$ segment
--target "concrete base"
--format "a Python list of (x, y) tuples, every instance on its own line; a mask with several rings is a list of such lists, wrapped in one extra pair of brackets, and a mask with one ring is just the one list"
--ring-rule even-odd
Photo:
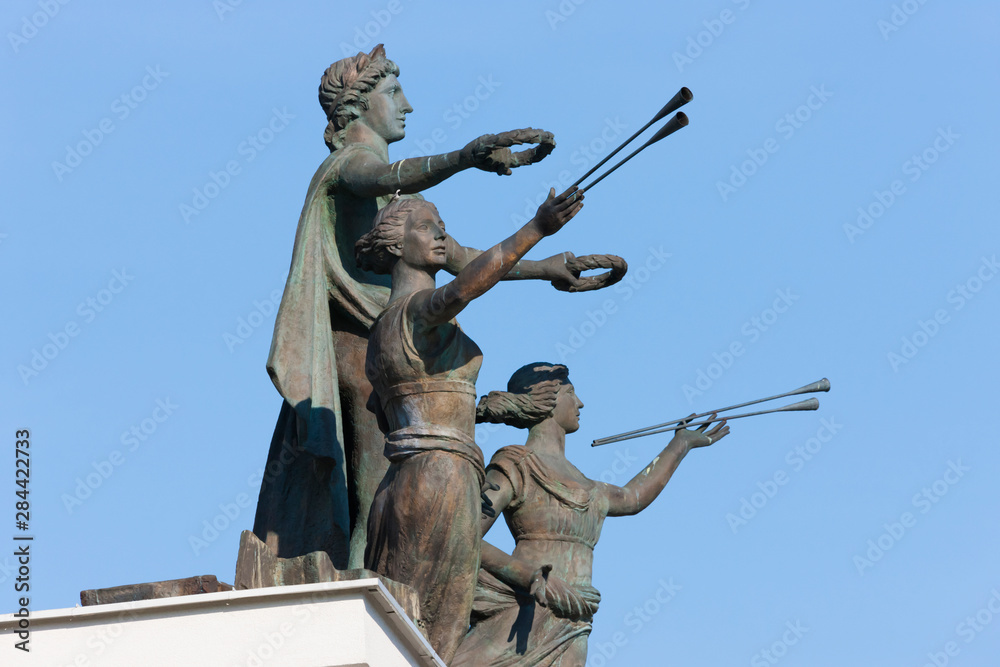
[(13, 648), (19, 621), (12, 614), (0, 615), (0, 634), (9, 640), (0, 649), (0, 664), (13, 664), (15, 654), (27, 663), (57, 667), (147, 667), (187, 665), (258, 667), (347, 667), (446, 666), (378, 579), (358, 580), (209, 593), (199, 595), (36, 612), (30, 615), (30, 655)]
[(326, 552), (318, 551), (293, 558), (279, 558), (252, 531), (242, 531), (238, 555), (234, 587), (238, 590), (254, 589), (258, 588), (378, 578), (412, 621), (421, 627), (419, 601), (416, 592), (409, 587), (365, 569), (337, 570)]

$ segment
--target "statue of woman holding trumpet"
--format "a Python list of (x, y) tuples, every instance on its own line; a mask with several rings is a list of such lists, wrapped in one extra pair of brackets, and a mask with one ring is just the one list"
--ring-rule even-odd
[[(591, 585), (593, 554), (605, 517), (637, 514), (654, 502), (690, 449), (711, 445), (730, 433), (725, 419), (710, 427), (707, 422), (694, 430), (680, 428), (659, 455), (623, 488), (586, 478), (565, 456), (566, 435), (578, 431), (581, 402), (568, 378), (567, 366), (534, 362), (513, 373), (506, 392), (492, 392), (479, 403), (479, 419), (529, 429), (525, 445), (504, 447), (496, 453), (487, 469), (487, 495), (495, 511), (502, 511), (517, 544), (511, 557), (485, 542), (471, 626), (451, 667), (527, 665), (550, 667), (576, 667), (585, 664), (592, 620), (601, 596)], [(496, 518), (484, 514), (481, 525), (484, 535)]]
[(450, 283), (436, 288), (436, 273), (447, 265), (447, 234), (436, 206), (423, 200), (395, 199), (378, 212), (372, 229), (357, 241), (357, 261), (363, 269), (392, 276), (389, 302), (370, 330), (365, 372), (375, 391), (371, 400), (385, 434), (384, 451), (389, 466), (376, 492), (369, 517), (365, 567), (415, 589), (420, 603), (421, 621), (431, 646), (449, 663), (467, 630), (480, 562), (482, 489), (486, 477), (482, 452), (475, 442), (476, 382), (483, 357), (478, 347), (459, 327), (455, 317), (507, 275), (516, 262), (544, 237), (555, 233), (574, 217), (584, 203), (574, 188), (558, 196), (552, 190), (534, 217), (513, 235), (470, 261)]

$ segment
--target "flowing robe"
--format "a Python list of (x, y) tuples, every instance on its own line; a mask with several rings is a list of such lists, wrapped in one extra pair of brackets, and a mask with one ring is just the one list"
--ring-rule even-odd
[(254, 533), (280, 557), (289, 558), (324, 549), (338, 568), (361, 567), (366, 540), (367, 515), (372, 497), (389, 463), (382, 456), (383, 437), (374, 415), (367, 407), (371, 388), (363, 369), (369, 329), (389, 299), (389, 278), (358, 269), (354, 257), (355, 241), (370, 229), (377, 210), (388, 202), (391, 197), (366, 198), (353, 195), (342, 186), (341, 168), (360, 151), (376, 152), (363, 144), (352, 144), (331, 153), (318, 169), (310, 184), (296, 233), (290, 270), (275, 324), (267, 370), (283, 401), (268, 455), (255, 518)]
[(411, 586), (420, 600), (422, 628), (440, 657), (448, 663), (468, 629), (480, 559), (481, 537), (481, 491), (485, 476), (482, 452), (474, 441), (476, 382), (482, 361), (481, 351), (453, 320), (441, 325), (424, 325), (409, 308), (415, 293), (389, 304), (372, 329), (366, 368), (383, 408), (387, 426), (385, 453), (391, 464), (375, 496), (369, 520), (369, 538), (365, 566), (395, 581)]
[(484, 570), (480, 571), (470, 630), (450, 666), (455, 667), (511, 667), (518, 665), (545, 667), (584, 667), (587, 653), (587, 642), (600, 595), (591, 585), (593, 550), (599, 538), (609, 505), (605, 484), (591, 481), (568, 480), (557, 476), (529, 449), (523, 446), (508, 446), (496, 451), (487, 470), (501, 471), (512, 484), (513, 497), (503, 514), (517, 544), (513, 556), (526, 562), (553, 565), (552, 573), (574, 587), (587, 604), (587, 609), (581, 618), (571, 619), (559, 616), (550, 609), (541, 606), (525, 591), (516, 591)]

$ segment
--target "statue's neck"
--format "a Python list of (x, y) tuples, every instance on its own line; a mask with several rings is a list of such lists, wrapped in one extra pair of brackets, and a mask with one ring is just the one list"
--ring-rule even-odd
[(392, 272), (390, 303), (416, 292), (429, 289), (433, 290), (436, 286), (435, 275), (437, 270), (415, 267), (407, 264), (399, 259), (394, 266)]
[(356, 120), (349, 124), (344, 135), (345, 143), (350, 144), (364, 144), (375, 150), (378, 155), (387, 163), (389, 162), (388, 157), (388, 145), (385, 139), (363, 123)]
[(565, 444), (566, 432), (554, 418), (550, 417), (531, 427), (525, 445), (531, 449), (541, 454), (558, 455), (565, 458)]

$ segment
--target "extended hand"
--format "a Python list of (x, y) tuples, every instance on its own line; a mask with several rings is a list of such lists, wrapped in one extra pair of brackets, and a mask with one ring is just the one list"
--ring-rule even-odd
[(562, 283), (572, 287), (577, 287), (583, 283), (579, 276), (572, 273), (567, 267), (567, 263), (575, 259), (575, 255), (568, 251), (539, 261), (545, 280)]
[(508, 148), (514, 143), (504, 135), (488, 134), (478, 137), (461, 150), (462, 162), (467, 166), (473, 166), (481, 170), (496, 173), (500, 175), (510, 175), (512, 172), (505, 162), (494, 158), (493, 151), (502, 148)]
[[(708, 446), (717, 442), (730, 433), (730, 429), (725, 419), (712, 426), (711, 430), (706, 430), (710, 424), (706, 423), (695, 430), (680, 429), (676, 431), (675, 435), (670, 444), (674, 445), (675, 443), (688, 449), (700, 447)], [(713, 413), (707, 417), (707, 422), (712, 422), (718, 413)], [(688, 421), (692, 418), (688, 417)]]
[(573, 218), (582, 207), (584, 195), (578, 192), (578, 188), (574, 186), (560, 195), (556, 196), (554, 188), (550, 189), (548, 197), (539, 207), (533, 220), (543, 235), (548, 236), (554, 234)]
[[(555, 146), (554, 136), (549, 132), (532, 128), (522, 129), (487, 135), (478, 138), (462, 149), (460, 156), (464, 168), (471, 166), (502, 175), (510, 175), (512, 168), (538, 162), (552, 152)], [(538, 146), (513, 153), (510, 146), (533, 142)]]

